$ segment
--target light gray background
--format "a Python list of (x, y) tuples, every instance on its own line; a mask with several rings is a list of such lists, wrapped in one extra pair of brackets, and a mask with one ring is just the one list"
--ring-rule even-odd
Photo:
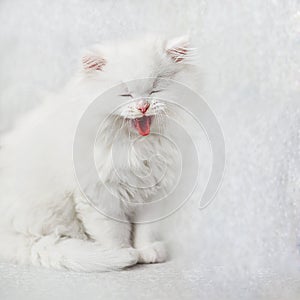
[(189, 31), (198, 48), (202, 75), (202, 92), (219, 119), (225, 134), (227, 153), (227, 169), (222, 187), (213, 203), (203, 211), (197, 210), (197, 196), (178, 213), (173, 233), (178, 239), (178, 257), (165, 264), (138, 267), (124, 272), (101, 274), (79, 274), (0, 264), (0, 299), (7, 299), (225, 299), (300, 299), (300, 258), (299, 253), (300, 231), (300, 178), (300, 149), (299, 66), (300, 2), (295, 0), (195, 1), (108, 1), (82, 0), (44, 1), (0, 0), (0, 11), (0, 130), (7, 130), (20, 113), (35, 105), (45, 93), (58, 91), (76, 68), (82, 49), (92, 43), (117, 38), (129, 38), (147, 33), (180, 34)]

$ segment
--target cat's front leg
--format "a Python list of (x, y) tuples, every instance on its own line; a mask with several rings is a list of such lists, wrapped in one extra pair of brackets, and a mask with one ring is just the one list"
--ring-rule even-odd
[(155, 224), (151, 223), (145, 224), (133, 224), (133, 243), (134, 247), (138, 250), (139, 254), (139, 258), (138, 263), (158, 263), (166, 261), (167, 257), (167, 253), (165, 243), (161, 241), (158, 241), (158, 239), (155, 228)]
[(131, 226), (130, 222), (120, 222), (113, 218), (103, 214), (90, 204), (84, 201), (77, 202), (76, 208), (79, 217), (83, 224), (86, 234), (97, 243), (107, 249), (127, 248), (131, 248)]

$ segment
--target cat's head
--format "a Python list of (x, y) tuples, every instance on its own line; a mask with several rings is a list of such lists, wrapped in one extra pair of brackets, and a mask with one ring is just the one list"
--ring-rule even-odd
[(193, 68), (193, 58), (195, 49), (191, 47), (190, 42), (187, 36), (168, 40), (149, 38), (135, 41), (113, 44), (107, 46), (103, 45), (97, 45), (86, 53), (82, 58), (83, 72), (86, 79), (92, 81), (93, 84), (110, 87), (118, 84), (115, 95), (117, 105), (119, 105), (113, 116), (122, 121), (118, 123), (124, 125), (130, 130), (143, 136), (147, 136), (153, 129), (160, 130), (163, 126), (165, 116), (168, 114), (168, 104), (161, 99), (168, 99), (174, 92), (172, 85), (172, 81), (182, 81), (181, 79), (188, 77)]

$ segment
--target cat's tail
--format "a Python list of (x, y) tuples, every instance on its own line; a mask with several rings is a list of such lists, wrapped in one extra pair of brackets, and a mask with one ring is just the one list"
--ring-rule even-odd
[(30, 263), (39, 266), (50, 267), (58, 269), (66, 269), (74, 271), (93, 272), (101, 272), (106, 271), (119, 270), (136, 264), (138, 260), (138, 251), (132, 248), (126, 248), (111, 250), (105, 250), (98, 245), (90, 241), (71, 238), (59, 238), (51, 235), (42, 237), (38, 239), (30, 238), (19, 234), (1, 235), (0, 236), (1, 241), (0, 246), (0, 258), (9, 261), (17, 263)]

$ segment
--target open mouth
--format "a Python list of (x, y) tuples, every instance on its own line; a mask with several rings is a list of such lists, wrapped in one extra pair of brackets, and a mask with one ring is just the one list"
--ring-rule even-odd
[(133, 125), (140, 135), (145, 136), (149, 135), (150, 131), (150, 128), (152, 120), (152, 116), (142, 116), (144, 117), (134, 119), (133, 121)]

